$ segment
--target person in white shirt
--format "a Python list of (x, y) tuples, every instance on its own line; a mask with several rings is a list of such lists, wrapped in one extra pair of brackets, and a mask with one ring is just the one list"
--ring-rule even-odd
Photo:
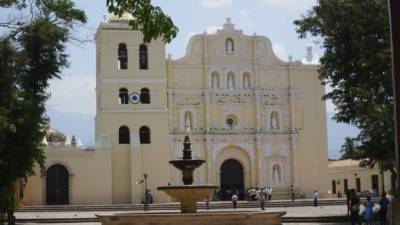
[(237, 207), (237, 205), (238, 197), (236, 193), (235, 192), (232, 196), (232, 198), (233, 208), (236, 209)]
[(270, 187), (269, 186), (267, 190), (268, 196), (268, 201), (271, 201), (272, 199), (272, 188)]
[(319, 206), (318, 205), (318, 199), (319, 195), (318, 191), (315, 190), (313, 194), (314, 206), (315, 207)]

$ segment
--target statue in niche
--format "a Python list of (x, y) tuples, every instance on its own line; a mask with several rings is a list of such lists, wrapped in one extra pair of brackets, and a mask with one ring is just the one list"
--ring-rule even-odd
[(277, 112), (273, 112), (271, 115), (271, 129), (279, 129), (279, 120)]
[(226, 52), (234, 52), (234, 43), (232, 38), (227, 38), (226, 41)]
[(212, 89), (219, 89), (220, 87), (219, 82), (219, 78), (218, 74), (214, 74), (216, 73), (212, 74)]
[(281, 178), (280, 169), (278, 165), (274, 165), (273, 168), (273, 184), (275, 185), (279, 185), (281, 182)]
[(244, 74), (243, 81), (243, 89), (250, 89), (250, 81), (249, 76), (246, 72), (246, 74)]
[(186, 131), (188, 131), (189, 129), (189, 131), (193, 129), (193, 127), (192, 116), (190, 112), (185, 112), (184, 122)]
[(228, 73), (228, 82), (227, 80), (228, 85), (228, 89), (233, 89), (235, 88), (234, 79), (234, 75), (230, 73), (229, 75)]

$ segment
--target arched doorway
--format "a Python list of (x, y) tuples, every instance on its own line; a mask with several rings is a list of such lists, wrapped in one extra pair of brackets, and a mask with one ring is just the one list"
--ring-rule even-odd
[(233, 192), (237, 192), (240, 194), (238, 195), (240, 199), (244, 199), (244, 173), (242, 164), (238, 161), (233, 159), (229, 159), (225, 161), (224, 162), (220, 168), (220, 176), (221, 196), (221, 200), (230, 200)]
[(51, 205), (60, 205), (69, 204), (69, 172), (64, 166), (57, 164), (48, 168), (46, 174), (46, 204)]

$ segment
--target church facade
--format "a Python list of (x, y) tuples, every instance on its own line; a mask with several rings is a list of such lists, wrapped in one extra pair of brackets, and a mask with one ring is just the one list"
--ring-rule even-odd
[(193, 153), (195, 157), (205, 159), (206, 163), (196, 170), (194, 183), (199, 184), (219, 184), (222, 199), (227, 199), (230, 192), (235, 190), (242, 192), (251, 187), (272, 187), (276, 198), (288, 198), (292, 184), (299, 197), (310, 197), (313, 191), (317, 190), (323, 195), (329, 191), (325, 101), (321, 100), (325, 90), (318, 78), (318, 65), (294, 60), (283, 61), (274, 54), (271, 41), (267, 37), (256, 35), (245, 35), (241, 30), (237, 30), (228, 17), (222, 29), (213, 34), (202, 33), (191, 37), (184, 57), (174, 60), (170, 55), (165, 59), (165, 46), (160, 40), (143, 45), (141, 32), (130, 30), (126, 20), (114, 18), (100, 24), (96, 37), (97, 72), (96, 81), (97, 110), (95, 120), (96, 143), (94, 149), (86, 150), (62, 141), (56, 143), (46, 140), (47, 172), (28, 179), (25, 204), (100, 204), (139, 203), (143, 201), (145, 188), (151, 189), (155, 202), (169, 202), (169, 197), (156, 190), (157, 186), (169, 184), (180, 184), (180, 173), (167, 162), (181, 156), (183, 138), (186, 130), (190, 128)]

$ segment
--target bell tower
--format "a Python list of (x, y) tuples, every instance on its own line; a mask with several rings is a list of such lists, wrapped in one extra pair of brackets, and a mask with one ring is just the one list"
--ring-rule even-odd
[(165, 60), (165, 45), (159, 40), (148, 43), (143, 43), (143, 34), (139, 31), (133, 30), (128, 26), (129, 17), (124, 15), (119, 18), (112, 17), (107, 21), (101, 23), (96, 34), (96, 57), (97, 65), (96, 71), (96, 113), (95, 124), (96, 150), (112, 151), (111, 164), (112, 199), (113, 203), (139, 203), (144, 200), (145, 184), (152, 192), (156, 202), (168, 201), (167, 195), (155, 191), (157, 186), (164, 185), (170, 181), (169, 167), (168, 163), (169, 157), (169, 133), (168, 124), (166, 67)]

